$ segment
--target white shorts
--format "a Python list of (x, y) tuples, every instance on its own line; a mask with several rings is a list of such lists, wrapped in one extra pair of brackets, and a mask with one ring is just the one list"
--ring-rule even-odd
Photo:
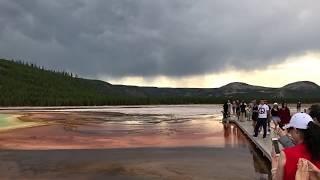
[(275, 122), (279, 123), (281, 120), (279, 116), (272, 116), (272, 120)]

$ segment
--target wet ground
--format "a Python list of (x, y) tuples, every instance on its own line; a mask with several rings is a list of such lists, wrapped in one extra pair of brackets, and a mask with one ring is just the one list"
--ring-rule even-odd
[(0, 133), (0, 169), (1, 177), (5, 179), (257, 179), (261, 177), (266, 179), (270, 168), (268, 162), (252, 146), (238, 128), (231, 124), (225, 125), (221, 123), (220, 106), (212, 105), (166, 106), (112, 107), (87, 109), (27, 111), (2, 112), (18, 115), (20, 123), (35, 123), (39, 125), (34, 127), (5, 130)]

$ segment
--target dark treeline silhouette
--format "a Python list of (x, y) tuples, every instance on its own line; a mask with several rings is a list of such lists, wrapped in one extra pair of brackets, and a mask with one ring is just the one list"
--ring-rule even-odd
[(40, 70), (49, 72), (63, 75), (64, 76), (72, 78), (75, 77), (77, 78), (78, 76), (66, 71), (59, 71), (48, 69), (43, 66), (38, 66), (37, 64), (25, 61), (19, 60), (12, 60), (14, 59), (10, 60), (10, 62), (12, 62), (16, 64), (19, 64), (24, 66), (29, 67), (35, 70)]
[[(159, 104), (207, 104), (222, 103), (231, 97), (207, 95), (212, 89), (203, 90), (199, 89), (148, 88), (129, 86), (122, 86), (112, 85), (106, 82), (94, 80), (83, 79), (72, 73), (64, 71), (50, 70), (32, 63), (10, 60), (0, 59), (0, 106), (72, 106), (117, 105), (136, 105)], [(252, 99), (252, 97), (245, 96), (232, 97), (247, 100)], [(297, 98), (286, 99), (287, 102), (296, 102)], [(302, 100), (305, 102), (316, 100), (311, 98)], [(250, 93), (258, 99), (261, 98), (257, 95)]]
[(223, 102), (223, 99), (216, 98), (194, 97), (178, 97), (174, 96), (158, 97), (149, 97), (129, 96), (120, 92), (115, 91), (110, 84), (101, 81), (82, 79), (71, 73), (63, 71), (49, 70), (41, 66), (31, 63), (20, 61), (9, 60), (0, 59), (0, 106), (80, 106), (103, 105), (133, 105), (156, 104), (177, 104), (200, 103), (198, 104)]

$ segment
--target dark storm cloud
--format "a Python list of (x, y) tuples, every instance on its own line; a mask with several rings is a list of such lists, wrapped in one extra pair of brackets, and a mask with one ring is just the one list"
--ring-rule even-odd
[(231, 67), (242, 69), (258, 69), (270, 64), (278, 63), (285, 58), (320, 49), (320, 10), (319, 12), (320, 2), (315, 0), (311, 1), (289, 0), (280, 1), (276, 0), (267, 1), (247, 0), (240, 1), (228, 0), (160, 0), (75, 0), (71, 1), (59, 0), (33, 0), (29, 1), (15, 0), (0, 0), (0, 57), (24, 59), (51, 68), (64, 69), (72, 71), (84, 76), (93, 76), (102, 75), (120, 77), (135, 75), (149, 77), (160, 75), (175, 76), (195, 75), (222, 71), (226, 68)]

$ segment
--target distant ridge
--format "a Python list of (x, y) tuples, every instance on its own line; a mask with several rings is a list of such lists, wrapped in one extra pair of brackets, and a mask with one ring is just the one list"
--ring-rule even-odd
[[(290, 90), (299, 89), (319, 89), (320, 87), (320, 86), (313, 82), (309, 81), (299, 81), (291, 83), (290, 83), (280, 88), (287, 89), (292, 89)], [(240, 82), (233, 82), (231, 83), (230, 83), (220, 87), (220, 88), (227, 89), (258, 89), (271, 88), (269, 87), (265, 87), (261, 86), (251, 85), (246, 83)]]
[(251, 85), (246, 83), (240, 82), (234, 82), (230, 83), (219, 88), (222, 89), (228, 89), (237, 90), (252, 89), (258, 90), (259, 88), (259, 90), (264, 89), (268, 88), (267, 87), (259, 86)]
[(304, 102), (320, 102), (320, 87), (315, 83), (308, 81), (302, 81), (291, 83), (280, 88), (274, 88), (250, 85), (242, 82), (233, 82), (219, 88), (168, 88), (146, 87), (119, 85), (113, 85), (104, 81), (84, 79), (67, 72), (59, 72), (45, 69), (32, 64), (10, 61), (0, 58), (0, 106), (70, 106), (81, 105), (85, 106), (90, 105), (117, 105), (162, 104), (198, 104), (221, 103), (228, 99), (240, 99), (249, 100), (262, 98), (272, 100), (282, 100), (295, 103), (298, 99)]
[(315, 83), (310, 81), (299, 81), (297, 82), (291, 83), (282, 87), (282, 89), (295, 90), (319, 90), (320, 87)]

